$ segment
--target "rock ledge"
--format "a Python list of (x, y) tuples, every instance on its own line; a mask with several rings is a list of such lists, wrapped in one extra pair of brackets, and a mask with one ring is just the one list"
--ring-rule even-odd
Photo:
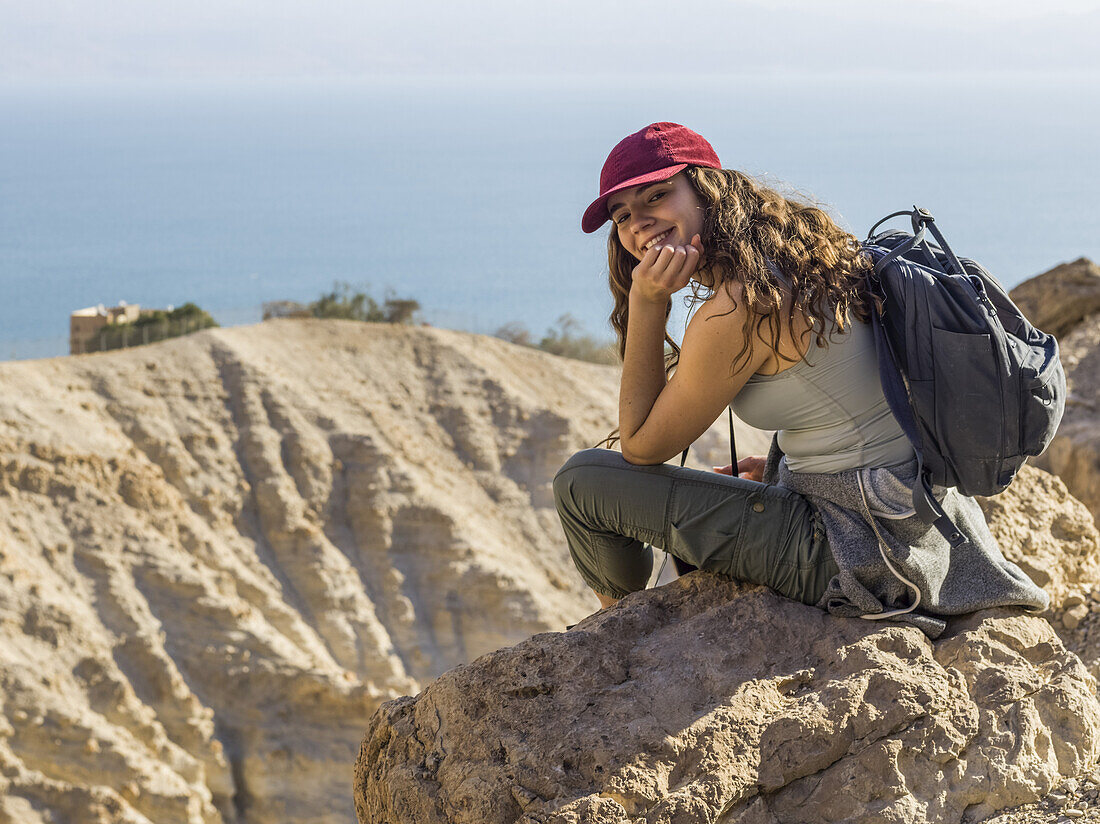
[(832, 617), (759, 588), (745, 587), (702, 572), (662, 588), (636, 594), (565, 633), (541, 634), (446, 673), (419, 695), (384, 703), (371, 720), (356, 766), (355, 797), (359, 822), (554, 823), (699, 822), (974, 822), (1004, 808), (1036, 800), (1068, 777), (1089, 769), (1100, 747), (1100, 708), (1093, 694), (1094, 683), (1077, 657), (1067, 651), (1046, 620), (1013, 610), (989, 610), (955, 620), (934, 644), (914, 628)]

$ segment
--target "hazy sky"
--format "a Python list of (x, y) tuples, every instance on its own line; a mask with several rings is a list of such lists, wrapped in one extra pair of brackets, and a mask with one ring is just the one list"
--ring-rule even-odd
[(645, 78), (657, 75), (792, 71), (955, 72), (959, 71), (1100, 73), (1100, 0), (707, 0), (544, 0), (388, 0), (53, 0), (0, 0), (0, 80), (100, 78), (287, 78), (434, 75), (598, 74), (626, 95), (646, 95)]

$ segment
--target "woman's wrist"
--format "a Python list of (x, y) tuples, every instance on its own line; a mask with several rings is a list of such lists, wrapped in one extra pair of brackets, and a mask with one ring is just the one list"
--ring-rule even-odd
[(632, 338), (636, 344), (653, 339), (659, 339), (663, 341), (666, 329), (667, 318), (666, 311), (668, 303), (667, 298), (662, 302), (650, 299), (632, 290), (629, 299), (629, 310), (627, 328), (628, 343)]
[(658, 309), (663, 313), (667, 305), (670, 296), (664, 293), (656, 294), (651, 294), (642, 288), (637, 284), (632, 285), (628, 298), (629, 307), (632, 312), (636, 309), (643, 312)]

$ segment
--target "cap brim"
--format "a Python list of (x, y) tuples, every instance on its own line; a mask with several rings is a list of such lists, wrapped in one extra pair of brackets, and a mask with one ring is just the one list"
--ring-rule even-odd
[(620, 191), (634, 187), (667, 179), (685, 169), (690, 164), (678, 164), (650, 172), (623, 182), (603, 193), (586, 209), (582, 218), (582, 230), (586, 233), (596, 232), (609, 218), (606, 205), (608, 198)]

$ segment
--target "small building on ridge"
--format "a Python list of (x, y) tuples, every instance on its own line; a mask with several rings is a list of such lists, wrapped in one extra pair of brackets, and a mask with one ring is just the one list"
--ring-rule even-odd
[(101, 330), (110, 324), (135, 322), (141, 315), (141, 306), (120, 301), (116, 307), (106, 307), (102, 304), (74, 311), (70, 317), (70, 354), (83, 354), (88, 352), (99, 351), (100, 347), (96, 345), (95, 341)]

